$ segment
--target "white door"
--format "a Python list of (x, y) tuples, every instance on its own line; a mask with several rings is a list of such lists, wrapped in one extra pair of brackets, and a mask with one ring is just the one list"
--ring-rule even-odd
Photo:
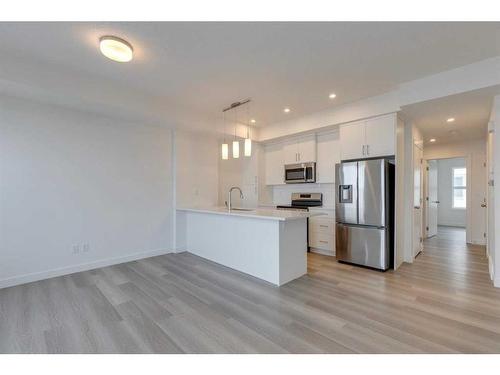
[(291, 164), (299, 163), (299, 159), (298, 140), (294, 139), (292, 140), (285, 141), (283, 148), (283, 159), (284, 165)]
[(367, 120), (365, 126), (365, 139), (366, 146), (365, 153), (365, 157), (391, 156), (395, 154), (395, 143), (396, 119), (394, 115), (388, 115)]
[(414, 187), (413, 210), (413, 242), (412, 240), (413, 256), (416, 257), (422, 250), (422, 177), (422, 150), (417, 145), (413, 145), (413, 163)]
[(438, 175), (437, 160), (428, 160), (427, 187), (428, 194), (427, 199), (427, 211), (426, 209), (427, 217), (427, 237), (431, 237), (437, 234), (438, 208), (439, 201), (438, 200)]
[(361, 121), (355, 123), (343, 125), (340, 126), (339, 134), (341, 147), (341, 159), (344, 160), (364, 158), (365, 156), (364, 152), (365, 146), (365, 121)]
[(298, 143), (298, 156), (299, 162), (303, 163), (310, 162), (316, 162), (317, 157), (316, 152), (316, 135), (311, 135), (313, 136), (308, 136), (300, 139)]
[[(472, 220), (476, 221), (477, 232), (474, 235), (475, 242), (482, 245), (486, 245), (487, 219), (488, 212), (487, 211), (487, 179), (486, 156), (484, 153), (480, 159), (475, 162), (473, 169), (477, 169), (479, 173), (477, 173), (477, 181), (472, 181), (471, 188), (472, 186), (472, 201), (474, 205), (479, 205), (480, 213), (477, 218), (473, 217)], [(475, 211), (473, 207), (472, 211), (472, 216)]]

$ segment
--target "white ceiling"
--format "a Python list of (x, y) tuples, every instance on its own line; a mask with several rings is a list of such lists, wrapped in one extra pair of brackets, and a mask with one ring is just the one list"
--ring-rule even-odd
[[(406, 118), (411, 119), (416, 126), (420, 129), (424, 137), (424, 144), (430, 144), (429, 139), (436, 138), (435, 144), (482, 138), (486, 138), (488, 121), (491, 113), (493, 97), (500, 94), (500, 86), (495, 86), (489, 88), (446, 97), (435, 100), (419, 103), (403, 107), (402, 110)], [(448, 118), (455, 118), (454, 122), (447, 123)]]
[[(51, 66), (62, 75), (66, 72), (64, 97), (83, 97), (90, 102), (93, 97), (91, 89), (71, 80), (76, 76), (92, 77), (96, 80), (92, 88), (95, 92), (115, 87), (123, 94), (124, 88), (145, 95), (135, 97), (134, 101), (154, 101), (157, 107), (170, 108), (189, 119), (190, 112), (201, 114), (211, 121), (220, 116), (220, 110), (235, 100), (251, 97), (254, 101), (251, 110), (260, 126), (281, 121), (386, 92), (395, 88), (398, 84), (463, 65), (500, 55), (500, 46), (497, 40), (500, 23), (214, 23), (140, 23), (0, 23), (0, 54), (4, 57), (11, 55), (40, 67), (40, 75), (43, 67)], [(135, 47), (135, 58), (131, 63), (123, 64), (113, 62), (103, 57), (98, 51), (98, 37), (109, 34), (125, 38)], [(9, 72), (7, 59), (0, 59), (0, 78), (11, 80), (13, 75), (1, 77), (2, 71)], [(282, 110), (288, 105), (293, 111), (286, 115)], [(338, 95), (333, 101), (328, 98), (330, 91)]]

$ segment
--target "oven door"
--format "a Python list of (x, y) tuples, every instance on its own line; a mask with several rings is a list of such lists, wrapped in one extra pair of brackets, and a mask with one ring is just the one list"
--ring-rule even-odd
[(306, 167), (302, 164), (293, 164), (291, 165), (285, 165), (285, 183), (302, 183), (306, 181)]

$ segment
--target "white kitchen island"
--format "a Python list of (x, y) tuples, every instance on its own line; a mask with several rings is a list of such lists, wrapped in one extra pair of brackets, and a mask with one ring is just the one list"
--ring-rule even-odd
[(268, 209), (258, 209), (247, 211), (228, 210), (224, 207), (213, 207), (209, 208), (177, 208), (177, 236), (186, 251), (220, 264), (248, 274), (276, 285), (282, 285), (307, 273), (307, 217), (321, 215), (320, 213), (314, 213)]

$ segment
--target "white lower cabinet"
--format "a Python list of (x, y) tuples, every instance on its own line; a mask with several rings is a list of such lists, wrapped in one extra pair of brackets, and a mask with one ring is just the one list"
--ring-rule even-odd
[(309, 246), (312, 252), (320, 253), (326, 255), (335, 256), (335, 220), (333, 210), (325, 210), (326, 215), (322, 216), (312, 217), (309, 220)]

